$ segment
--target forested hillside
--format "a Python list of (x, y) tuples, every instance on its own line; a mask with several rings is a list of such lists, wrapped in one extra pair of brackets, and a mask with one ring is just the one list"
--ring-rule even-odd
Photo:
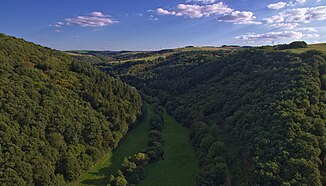
[(197, 175), (197, 185), (326, 185), (326, 143), (325, 139), (326, 103), (326, 56), (317, 51), (310, 51), (301, 54), (297, 54), (269, 49), (247, 49), (235, 51), (197, 51), (179, 53), (169, 56), (165, 59), (122, 64), (103, 67), (108, 73), (121, 76), (124, 80), (140, 89), (146, 98), (158, 105), (162, 105), (180, 121), (191, 129), (191, 139), (199, 159), (201, 170)]
[[(87, 170), (108, 152), (114, 149), (129, 129), (136, 125), (137, 119), (141, 114), (141, 98), (134, 86), (141, 92), (143, 97), (160, 111), (166, 110), (190, 130), (190, 139), (196, 152), (200, 169), (196, 177), (196, 185), (326, 185), (326, 55), (318, 51), (305, 51), (294, 53), (271, 47), (203, 50), (168, 50), (153, 52), (95, 52), (80, 55), (77, 51), (72, 55), (42, 47), (25, 41), (4, 35), (0, 35), (0, 185), (63, 185), (77, 179), (79, 175)], [(118, 185), (117, 176), (106, 182)], [(167, 138), (165, 143), (159, 140), (162, 145), (172, 145)], [(173, 152), (168, 148), (167, 161)], [(165, 172), (172, 168), (164, 166)], [(92, 65), (100, 67), (101, 71)]]
[(1, 34), (0, 39), (0, 185), (63, 185), (67, 182), (75, 180), (82, 171), (86, 170), (91, 166), (105, 153), (116, 147), (119, 141), (126, 133), (129, 128), (135, 125), (137, 118), (141, 113), (141, 99), (136, 89), (124, 83), (120, 80), (111, 77), (88, 64), (79, 61), (64, 53), (46, 48), (18, 39)]

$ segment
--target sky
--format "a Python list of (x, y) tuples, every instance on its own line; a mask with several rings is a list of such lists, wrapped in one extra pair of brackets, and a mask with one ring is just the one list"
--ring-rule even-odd
[(157, 50), (169, 48), (176, 48), (190, 45), (199, 46), (244, 45), (267, 45), (290, 42), (296, 40), (303, 40), (309, 43), (315, 43), (326, 42), (326, 0), (2, 0), (0, 7), (0, 32), (36, 43), (41, 45), (60, 50)]

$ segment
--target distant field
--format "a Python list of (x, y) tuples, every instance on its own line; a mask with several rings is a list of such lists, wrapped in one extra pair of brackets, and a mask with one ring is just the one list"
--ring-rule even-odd
[(123, 63), (130, 62), (145, 61), (143, 60), (148, 61), (152, 61), (160, 57), (166, 58), (165, 57), (167, 56), (164, 54), (162, 55), (153, 55), (148, 57), (138, 58), (125, 60), (115, 61), (110, 62), (113, 63)]
[(296, 53), (300, 53), (305, 52), (309, 50), (317, 50), (322, 52), (326, 54), (326, 43), (322, 43), (320, 44), (315, 44), (309, 45), (309, 47), (308, 48), (292, 49), (286, 50), (289, 51)]
[(224, 48), (220, 47), (187, 47), (183, 48), (176, 49), (174, 50), (178, 52), (193, 51), (215, 51), (226, 50), (237, 49), (239, 48), (231, 47), (226, 47)]
[(100, 161), (88, 172), (80, 176), (78, 180), (70, 185), (75, 186), (91, 186), (95, 185), (100, 186), (105, 186), (108, 182), (110, 175), (115, 173), (119, 169), (124, 158), (139, 152), (147, 146), (149, 129), (149, 120), (153, 114), (153, 111), (150, 106), (146, 104), (145, 107), (147, 113), (144, 119), (137, 128), (134, 129), (129, 132), (120, 143), (118, 147), (111, 153), (111, 152), (104, 156), (104, 158)]
[[(212, 51), (229, 50), (240, 49), (236, 47), (215, 47), (211, 46), (213, 47), (187, 47), (172, 49), (165, 49), (170, 51), (166, 52), (159, 53), (162, 51), (90, 51), (84, 50), (66, 51), (66, 53), (73, 56), (90, 57), (102, 60), (107, 58), (109, 61), (109, 63), (118, 64), (129, 62), (146, 61), (153, 61), (159, 58), (165, 58), (169, 56), (180, 52), (197, 51)], [(126, 59), (120, 59), (124, 57), (126, 57)], [(142, 53), (146, 56), (141, 56)], [(136, 56), (136, 55), (140, 55), (140, 56)], [(129, 55), (129, 60), (128, 58)]]
[(92, 55), (90, 55), (86, 53), (79, 53), (65, 52), (68, 54), (74, 56), (82, 56), (95, 57)]
[(195, 186), (195, 181), (196, 173), (198, 169), (198, 163), (195, 156), (195, 153), (190, 143), (189, 138), (189, 134), (187, 129), (183, 127), (171, 117), (166, 114), (163, 115), (164, 119), (165, 127), (163, 131), (164, 147), (164, 159), (157, 162), (149, 165), (145, 169), (145, 179), (138, 186)]

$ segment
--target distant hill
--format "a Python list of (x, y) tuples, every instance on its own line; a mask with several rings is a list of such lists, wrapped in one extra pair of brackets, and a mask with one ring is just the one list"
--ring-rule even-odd
[(302, 47), (297, 46), (294, 44), (299, 43), (300, 45), (300, 41), (295, 41), (289, 44), (269, 46), (248, 46), (228, 45), (224, 45), (220, 47), (208, 46), (199, 47), (191, 46), (187, 46), (182, 48), (168, 49), (161, 50), (157, 51), (102, 51), (82, 50), (78, 50), (66, 51), (67, 54), (77, 57), (78, 58), (79, 56), (81, 60), (86, 60), (88, 57), (87, 61), (95, 63), (119, 63), (141, 61), (150, 61), (155, 60), (159, 58), (165, 58), (174, 54), (182, 52), (201, 51), (222, 51), (239, 50), (255, 48), (265, 49), (269, 49), (273, 48), (276, 50), (280, 50), (298, 53), (307, 52), (305, 51), (314, 50), (320, 51), (326, 54), (326, 43), (312, 44)]
[(137, 118), (141, 113), (141, 99), (136, 89), (124, 83), (120, 80), (110, 77), (89, 64), (72, 57), (63, 52), (53, 50), (18, 39), (0, 34), (0, 174), (0, 185), (63, 185), (67, 182), (75, 180), (82, 171), (86, 170), (91, 166), (105, 153), (115, 148), (122, 137), (126, 134), (127, 130), (135, 124)]
[(305, 48), (291, 49), (287, 50), (295, 53), (301, 53), (311, 50), (315, 50), (320, 51), (326, 54), (326, 43), (320, 43), (318, 44), (312, 44), (307, 46), (309, 47)]

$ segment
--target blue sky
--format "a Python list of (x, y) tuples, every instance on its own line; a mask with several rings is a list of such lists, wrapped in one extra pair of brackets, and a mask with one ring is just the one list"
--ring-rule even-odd
[(304, 40), (310, 43), (326, 42), (326, 0), (226, 0), (222, 1), (216, 0), (9, 0), (0, 3), (0, 32), (28, 40), (42, 45), (61, 50), (81, 49), (104, 50), (154, 50), (180, 47), (188, 45), (203, 46), (219, 46), (225, 44), (252, 45), (259, 45), (289, 42), (295, 40)]

